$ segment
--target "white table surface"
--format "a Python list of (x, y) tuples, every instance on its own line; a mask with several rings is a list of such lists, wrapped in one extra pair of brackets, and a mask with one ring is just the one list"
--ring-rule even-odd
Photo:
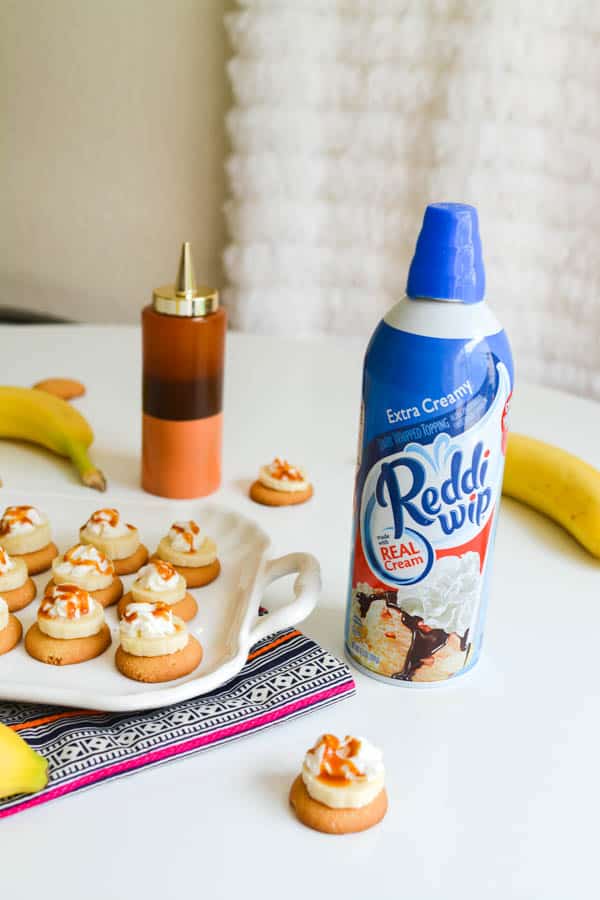
[[(450, 686), (426, 692), (382, 685), (355, 672), (357, 696), (331, 707), (208, 752), (124, 778), (8, 818), (0, 826), (0, 894), (7, 898), (159, 898), (314, 897), (433, 898), (520, 898), (524, 900), (596, 896), (599, 708), (597, 636), (600, 630), (599, 565), (552, 523), (511, 501), (504, 501), (497, 539), (493, 585), (482, 661), (472, 674)], [(343, 654), (343, 628), (363, 341), (336, 339), (295, 341), (229, 334), (226, 377), (224, 479), (218, 500), (255, 518), (272, 534), (274, 554), (305, 549), (319, 557), (323, 572), (323, 599), (303, 630), (338, 654)], [(89, 389), (80, 405), (96, 429), (95, 459), (109, 478), (109, 493), (103, 497), (90, 492), (90, 502), (114, 503), (137, 494), (140, 423), (140, 339), (136, 327), (4, 327), (0, 328), (0, 383), (32, 384), (40, 378), (63, 374), (81, 379)], [(382, 825), (361, 835), (333, 839), (298, 825), (287, 805), (287, 792), (305, 750), (322, 731), (363, 733), (384, 749), (391, 809)], [(517, 384), (512, 417), (512, 428), (558, 443), (600, 467), (600, 417), (597, 405), (553, 391)], [(43, 492), (68, 490), (80, 498), (83, 491), (66, 465), (37, 448), (0, 443), (0, 473), (6, 486), (23, 488), (23, 501), (43, 504)], [(317, 488), (311, 504), (283, 512), (253, 505), (245, 493), (260, 464), (280, 453), (306, 466)], [(268, 600), (273, 607), (290, 586), (279, 584)]]

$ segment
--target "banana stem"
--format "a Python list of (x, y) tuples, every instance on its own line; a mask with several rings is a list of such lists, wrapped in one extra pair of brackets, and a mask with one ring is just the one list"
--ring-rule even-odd
[(101, 471), (95, 467), (90, 458), (86, 447), (82, 444), (78, 444), (72, 443), (68, 449), (68, 454), (71, 460), (77, 469), (81, 479), (84, 484), (89, 487), (101, 491), (105, 491), (107, 485), (105, 477)]

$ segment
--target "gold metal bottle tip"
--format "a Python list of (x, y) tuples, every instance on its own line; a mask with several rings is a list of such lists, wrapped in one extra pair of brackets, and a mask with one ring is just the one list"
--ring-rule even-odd
[(190, 242), (184, 242), (182, 246), (176, 284), (162, 286), (153, 292), (153, 306), (157, 312), (168, 315), (194, 317), (205, 316), (216, 311), (219, 305), (219, 298), (218, 291), (213, 288), (197, 284), (193, 262)]
[(180, 297), (192, 298), (196, 295), (197, 287), (196, 279), (191, 251), (191, 246), (189, 242), (185, 242), (182, 246), (180, 261), (176, 284), (176, 294)]

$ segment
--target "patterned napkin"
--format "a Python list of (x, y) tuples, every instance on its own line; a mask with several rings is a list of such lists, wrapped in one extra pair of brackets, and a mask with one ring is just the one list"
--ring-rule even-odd
[(230, 682), (209, 694), (161, 709), (135, 713), (110, 713), (42, 705), (0, 702), (0, 721), (19, 732), (28, 743), (47, 758), (49, 763), (49, 782), (45, 790), (32, 796), (19, 795), (0, 801), (0, 818), (84, 788), (220, 744), (339, 700), (354, 693), (354, 682), (346, 665), (296, 629), (288, 629), (268, 637), (254, 646), (242, 671)]

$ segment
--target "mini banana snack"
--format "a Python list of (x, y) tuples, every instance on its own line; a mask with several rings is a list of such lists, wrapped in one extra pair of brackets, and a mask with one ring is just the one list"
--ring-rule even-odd
[(171, 681), (191, 673), (200, 663), (203, 653), (200, 643), (189, 633), (183, 620), (174, 615), (170, 604), (158, 601), (154, 603), (142, 602), (133, 602), (127, 605), (120, 621), (120, 643), (115, 656), (116, 666), (123, 675), (136, 681), (155, 683)]
[(0, 521), (0, 546), (15, 559), (21, 560), (25, 565), (30, 576), (47, 571), (51, 567), (52, 560), (58, 555), (58, 549), (52, 540), (49, 522), (45, 514), (36, 507), (28, 505), (14, 505), (6, 508)]
[(332, 734), (323, 734), (305, 755), (300, 775), (295, 779), (290, 792), (290, 801), (299, 820), (305, 825), (318, 831), (333, 834), (346, 834), (365, 830), (374, 826), (385, 816), (388, 804), (387, 795), (384, 784), (385, 774), (382, 752), (363, 737), (346, 736), (343, 740)]
[(76, 664), (97, 657), (107, 649), (111, 642), (110, 630), (104, 619), (104, 610), (101, 604), (92, 598), (88, 592), (74, 584), (59, 584), (51, 587), (40, 604), (36, 621), (28, 630), (25, 639), (25, 648), (33, 658), (50, 665), (67, 665)]
[(120, 576), (131, 574), (138, 571), (148, 560), (148, 550), (141, 542), (138, 529), (134, 526), (123, 521), (118, 510), (113, 508), (104, 508), (94, 512), (80, 530), (80, 541), (85, 544), (90, 544), (113, 561), (116, 574)]

